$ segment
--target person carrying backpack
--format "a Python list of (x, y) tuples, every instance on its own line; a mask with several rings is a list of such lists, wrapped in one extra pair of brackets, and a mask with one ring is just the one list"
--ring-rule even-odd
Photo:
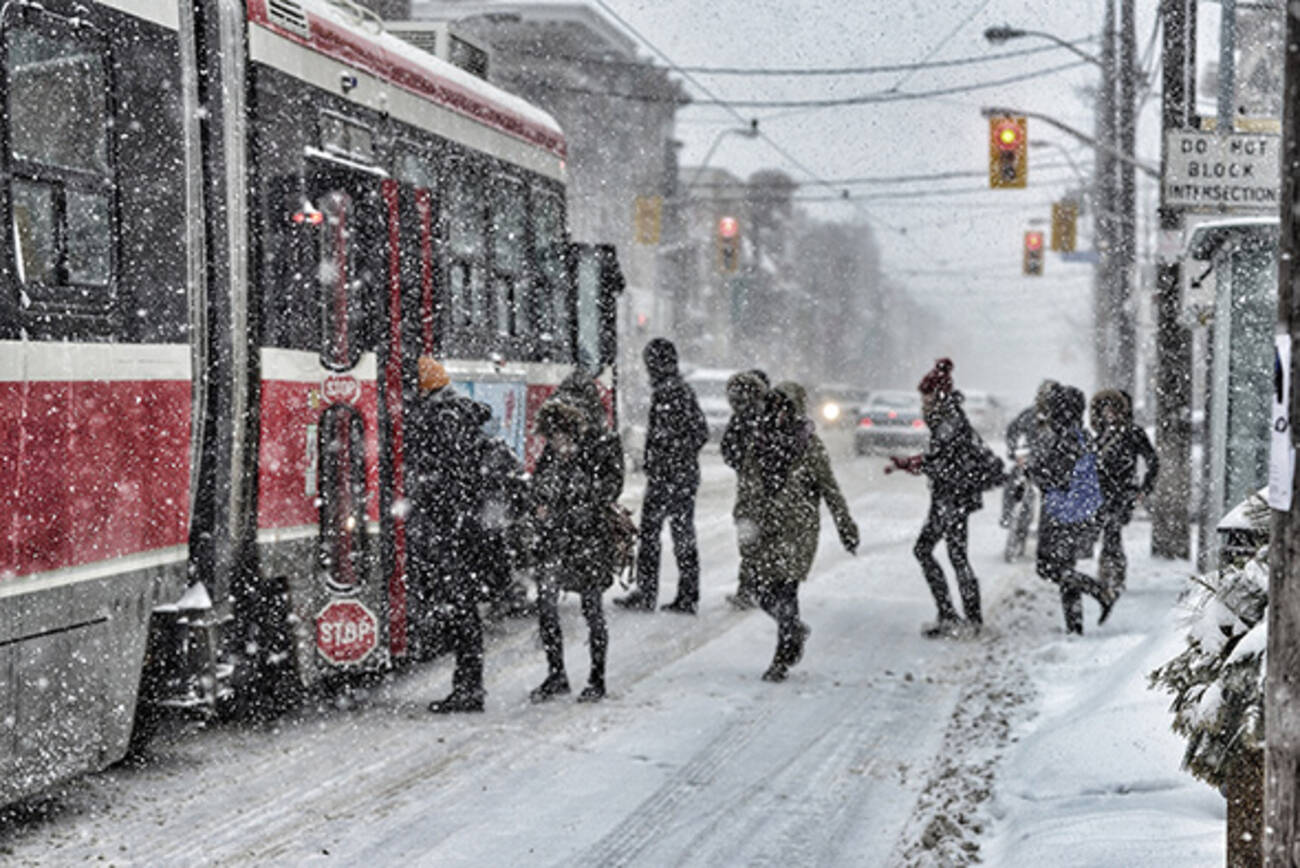
[[(930, 510), (913, 550), (938, 609), (937, 621), (922, 628), (926, 638), (961, 635), (966, 630), (977, 634), (982, 626), (979, 583), (968, 558), (968, 516), (983, 507), (981, 492), (1002, 483), (1004, 474), (1001, 460), (985, 445), (970, 424), (962, 408), (962, 394), (953, 388), (953, 361), (942, 357), (919, 383), (924, 419), (931, 435), (926, 453), (912, 456), (891, 456), (892, 465), (885, 468), (887, 474), (896, 469), (928, 477), (931, 495)], [(965, 621), (959, 616), (951, 600), (946, 575), (932, 552), (941, 539), (945, 541), (960, 593)]]
[(1040, 576), (1058, 584), (1067, 632), (1083, 634), (1083, 594), (1094, 596), (1101, 608), (1098, 625), (1108, 618), (1119, 594), (1097, 579), (1074, 569), (1082, 539), (1091, 537), (1102, 501), (1095, 445), (1083, 428), (1084, 394), (1075, 387), (1056, 385), (1048, 394), (1046, 424), (1040, 427), (1032, 449), (1028, 466), (1030, 477), (1043, 491), (1036, 570)]

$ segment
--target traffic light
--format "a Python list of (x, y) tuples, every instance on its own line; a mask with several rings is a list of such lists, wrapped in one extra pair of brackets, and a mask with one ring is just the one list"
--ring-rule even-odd
[(1027, 121), (1025, 117), (998, 116), (989, 118), (989, 179), (991, 188), (1026, 188), (1028, 163), (1027, 154)]
[(1039, 276), (1043, 275), (1044, 259), (1044, 239), (1042, 231), (1030, 231), (1024, 232), (1023, 274), (1030, 276)]
[(731, 216), (723, 216), (718, 219), (716, 233), (718, 270), (725, 272), (734, 272), (738, 270), (739, 260), (740, 228), (738, 220)]
[(637, 196), (635, 200), (634, 215), (635, 236), (638, 243), (649, 245), (659, 244), (662, 220), (662, 196)]
[(1077, 233), (1078, 203), (1070, 198), (1052, 204), (1051, 235), (1051, 250), (1059, 252), (1067, 253), (1076, 251)]

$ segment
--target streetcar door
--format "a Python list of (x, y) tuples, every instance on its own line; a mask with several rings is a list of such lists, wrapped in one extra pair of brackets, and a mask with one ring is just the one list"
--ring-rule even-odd
[(611, 370), (611, 380), (607, 385), (617, 392), (617, 301), (625, 285), (613, 245), (574, 243), (569, 246), (570, 283), (573, 288), (573, 302), (572, 333), (575, 359), (578, 365), (592, 372), (599, 372), (608, 366)]
[(347, 594), (361, 590), (368, 570), (367, 519), (378, 507), (371, 495), (369, 454), (373, 456), (376, 334), (373, 314), (383, 291), (382, 241), (385, 223), (379, 195), (379, 178), (369, 173), (345, 170), (323, 162), (310, 172), (302, 212), (304, 222), (314, 225), (314, 266), (305, 278), (315, 284), (319, 335), (319, 361), (322, 369), (321, 408), (317, 430), (319, 529), (318, 573), (331, 594)]

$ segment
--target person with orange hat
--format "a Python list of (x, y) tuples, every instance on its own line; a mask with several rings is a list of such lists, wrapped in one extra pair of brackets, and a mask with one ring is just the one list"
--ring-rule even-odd
[(483, 415), (477, 403), (456, 393), (444, 366), (429, 355), (418, 358), (419, 395), (408, 418), (406, 449), (408, 457), (407, 491), (410, 509), (407, 523), (417, 644), (422, 655), (436, 651), (437, 639), (444, 639), (456, 654), (452, 693), (428, 706), (433, 713), (476, 712), (484, 711), (483, 662), (483, 628), (478, 606), (482, 592), (472, 566), (479, 528), (477, 510)]
[[(979, 583), (967, 556), (969, 515), (982, 507), (981, 491), (1003, 482), (1002, 461), (983, 443), (963, 412), (961, 393), (954, 389), (952, 375), (953, 361), (941, 357), (919, 383), (924, 419), (931, 435), (926, 453), (907, 457), (891, 456), (892, 464), (884, 469), (887, 474), (896, 469), (928, 477), (931, 496), (930, 508), (914, 549), (938, 611), (937, 621), (923, 627), (923, 635), (930, 638), (978, 633), (982, 625)], [(965, 620), (961, 619), (951, 601), (947, 579), (933, 552), (940, 540), (945, 541), (960, 593)]]

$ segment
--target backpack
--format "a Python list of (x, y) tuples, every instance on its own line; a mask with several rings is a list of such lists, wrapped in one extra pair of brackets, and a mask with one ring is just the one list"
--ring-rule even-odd
[(1088, 445), (1082, 433), (1076, 432), (1084, 449), (1072, 469), (1068, 488), (1044, 491), (1044, 509), (1051, 518), (1066, 524), (1078, 524), (1091, 519), (1102, 505), (1103, 500), (1097, 466), (1097, 455), (1094, 449)]
[(982, 439), (978, 434), (972, 431), (972, 444), (974, 453), (971, 468), (970, 481), (972, 486), (982, 492), (1002, 485), (1006, 479), (1005, 469), (1002, 460)]
[(607, 521), (609, 529), (609, 539), (613, 555), (612, 559), (613, 569), (610, 579), (611, 585), (614, 578), (618, 578), (622, 587), (626, 588), (630, 586), (630, 578), (634, 570), (636, 547), (639, 532), (631, 512), (622, 504), (616, 502), (608, 504)]

